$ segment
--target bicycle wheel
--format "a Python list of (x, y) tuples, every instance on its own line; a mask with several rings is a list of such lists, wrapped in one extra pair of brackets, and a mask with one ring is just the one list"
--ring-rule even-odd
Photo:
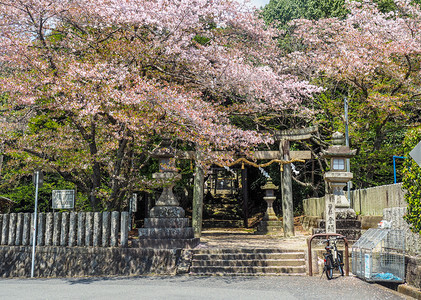
[(330, 255), (325, 257), (325, 269), (326, 275), (328, 280), (331, 280), (333, 277), (333, 268), (334, 268), (332, 256)]
[(342, 277), (343, 275), (344, 277), (343, 262), (343, 261), (341, 253), (338, 253), (337, 261), (338, 269)]

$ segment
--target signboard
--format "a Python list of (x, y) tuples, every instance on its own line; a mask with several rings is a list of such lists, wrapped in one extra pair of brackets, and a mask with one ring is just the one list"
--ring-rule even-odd
[(335, 210), (335, 195), (331, 194), (327, 194), (326, 196), (325, 194), (325, 204), (326, 202), (325, 211), (325, 215), (326, 233), (336, 233), (336, 222), (335, 217), (336, 219)]
[(52, 208), (55, 209), (73, 209), (74, 207), (75, 191), (73, 190), (53, 190), (52, 193)]
[(419, 142), (413, 149), (409, 154), (420, 167), (421, 167), (421, 142)]

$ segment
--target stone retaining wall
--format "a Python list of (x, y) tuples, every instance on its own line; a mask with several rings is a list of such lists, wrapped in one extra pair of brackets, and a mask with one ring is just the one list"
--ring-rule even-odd
[(403, 218), (406, 212), (407, 208), (405, 207), (394, 207), (392, 208), (387, 208), (383, 210), (383, 219), (387, 221), (391, 222), (391, 228), (396, 229), (403, 230), (405, 233), (405, 250), (407, 254), (415, 256), (421, 256), (421, 235), (417, 233), (413, 233), (410, 228), (408, 224)]
[[(44, 246), (36, 248), (34, 275), (36, 277), (74, 277), (97, 276), (126, 276), (152, 274), (170, 275), (176, 273), (176, 264), (180, 256), (181, 250), (173, 249), (152, 249), (130, 248), (76, 247), (48, 247)], [(0, 277), (29, 277), (31, 273), (32, 246), (0, 246)]]
[[(43, 246), (53, 246), (72, 247), (76, 246), (113, 247), (119, 246), (126, 247), (128, 244), (128, 239), (129, 219), (128, 212), (69, 212), (41, 213), (37, 214), (37, 228), (36, 245)], [(12, 213), (10, 214), (0, 214), (0, 245), (19, 246), (23, 246), (32, 245), (34, 228), (34, 214), (28, 213)]]
[(403, 230), (405, 233), (405, 247), (406, 257), (405, 261), (406, 269), (406, 275), (405, 279), (408, 284), (415, 287), (419, 289), (421, 288), (421, 235), (416, 233), (411, 232), (410, 227), (403, 218), (406, 212), (407, 208), (405, 207), (394, 207), (390, 208), (385, 208), (383, 211), (383, 219), (387, 221), (391, 222), (391, 228), (396, 229)]

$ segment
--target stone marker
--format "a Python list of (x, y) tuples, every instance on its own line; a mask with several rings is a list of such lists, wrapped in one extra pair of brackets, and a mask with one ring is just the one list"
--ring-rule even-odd
[(29, 213), (24, 213), (23, 220), (23, 224), (22, 241), (22, 245), (26, 246), (29, 245), (30, 236), (31, 226), (31, 214)]
[(72, 247), (76, 245), (76, 240), (77, 232), (76, 228), (77, 224), (77, 214), (74, 212), (70, 212), (69, 225), (68, 245), (68, 246)]
[(15, 245), (16, 235), (16, 227), (17, 215), (16, 213), (12, 213), (10, 214), (9, 223), (9, 233), (8, 242), (7, 244), (11, 246)]
[(127, 247), (128, 245), (128, 239), (129, 221), (129, 213), (127, 212), (121, 212), (121, 229), (120, 227), (121, 235), (121, 247)]
[(110, 223), (110, 217), (111, 213), (109, 212), (103, 212), (102, 215), (102, 245), (103, 247), (107, 247), (109, 246), (110, 236), (110, 230), (111, 232)]
[(63, 212), (62, 215), (61, 225), (60, 242), (60, 246), (67, 246), (68, 244), (69, 225), (69, 212)]
[(90, 246), (94, 245), (92, 244), (93, 238), (92, 239), (93, 233), (93, 212), (87, 212), (85, 218), (85, 246)]
[(49, 212), (50, 213), (46, 213), (45, 222), (45, 246), (51, 246), (53, 245), (53, 241), (54, 223), (54, 217), (53, 213)]
[(85, 221), (86, 213), (80, 212), (77, 215), (77, 246), (84, 246), (85, 244)]
[(335, 195), (331, 194), (326, 194), (325, 197), (325, 232), (328, 233), (336, 233), (336, 216), (335, 199)]
[(46, 217), (45, 213), (39, 213), (37, 219), (38, 217), (37, 232), (37, 245), (42, 246), (44, 246), (45, 242), (45, 223)]
[(9, 223), (9, 214), (3, 214), (2, 230), (1, 239), (1, 245), (6, 245), (8, 241)]
[(55, 214), (54, 212), (53, 223), (53, 246), (59, 246), (60, 244), (60, 240), (61, 222), (61, 213), (56, 212)]
[(17, 214), (16, 229), (16, 236), (15, 245), (18, 246), (22, 245), (22, 239), (23, 221), (23, 213), (19, 213)]
[(93, 235), (93, 245), (94, 247), (98, 247), (101, 246), (101, 242), (102, 242), (101, 238), (102, 232), (102, 213), (100, 212), (94, 212), (94, 216)]
[(117, 247), (118, 245), (118, 237), (120, 221), (120, 213), (117, 211), (113, 211), (111, 214), (111, 219), (110, 246), (113, 247)]

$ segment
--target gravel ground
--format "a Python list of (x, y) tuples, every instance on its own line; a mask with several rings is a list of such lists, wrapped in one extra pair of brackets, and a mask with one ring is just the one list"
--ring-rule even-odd
[(275, 248), (286, 249), (303, 250), (307, 249), (307, 239), (310, 235), (305, 232), (296, 231), (295, 236), (290, 238), (285, 238), (282, 234), (264, 235), (255, 235), (252, 231), (244, 229), (207, 229), (202, 232), (200, 240), (199, 248)]

